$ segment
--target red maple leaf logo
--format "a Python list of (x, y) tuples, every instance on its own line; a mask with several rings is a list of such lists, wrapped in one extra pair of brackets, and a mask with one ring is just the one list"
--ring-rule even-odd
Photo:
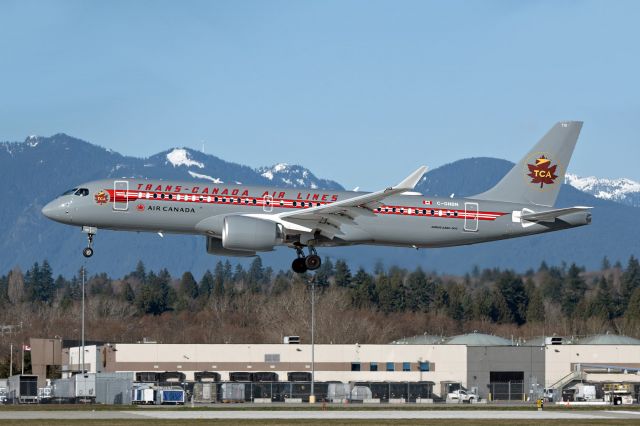
[(144, 211), (144, 205), (140, 204), (139, 203), (136, 207), (138, 211)]
[(544, 184), (554, 184), (558, 176), (555, 174), (557, 165), (551, 165), (551, 161), (543, 155), (536, 159), (535, 164), (529, 164), (527, 165), (530, 172), (528, 176), (532, 178), (531, 183), (540, 184), (540, 188), (543, 188)]

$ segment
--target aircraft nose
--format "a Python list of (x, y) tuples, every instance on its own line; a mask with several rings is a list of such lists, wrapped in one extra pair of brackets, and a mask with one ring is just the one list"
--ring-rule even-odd
[(54, 200), (45, 205), (42, 209), (42, 214), (46, 217), (52, 220), (57, 221), (64, 221), (67, 215), (64, 207), (61, 203), (56, 200)]

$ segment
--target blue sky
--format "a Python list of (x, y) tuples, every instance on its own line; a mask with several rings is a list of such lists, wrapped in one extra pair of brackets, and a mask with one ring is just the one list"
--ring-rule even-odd
[(639, 2), (571, 1), (173, 1), (0, 1), (0, 140), (23, 140), (29, 134), (47, 135), (64, 132), (132, 156), (147, 156), (175, 146), (190, 146), (227, 160), (255, 166), (284, 162), (302, 164), (321, 176), (368, 190), (394, 183), (421, 164), (433, 167), (470, 156), (492, 156), (517, 161), (557, 120), (580, 119), (586, 122), (569, 170), (579, 174), (640, 179), (640, 107)]

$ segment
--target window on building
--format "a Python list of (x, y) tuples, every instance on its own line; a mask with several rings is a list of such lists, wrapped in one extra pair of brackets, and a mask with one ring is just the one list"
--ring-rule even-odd
[(386, 365), (386, 371), (395, 371), (395, 367), (393, 362), (387, 362)]
[(411, 371), (411, 366), (410, 362), (403, 362), (402, 366), (402, 370), (403, 372), (407, 372)]
[(352, 362), (351, 365), (351, 371), (361, 371), (361, 364), (358, 362)]
[(265, 354), (264, 357), (265, 363), (275, 363), (280, 362), (280, 354)]
[(430, 371), (430, 366), (428, 361), (420, 361), (419, 364), (419, 370), (422, 372), (426, 372)]
[(370, 365), (370, 371), (378, 371), (378, 366), (377, 362), (371, 362)]

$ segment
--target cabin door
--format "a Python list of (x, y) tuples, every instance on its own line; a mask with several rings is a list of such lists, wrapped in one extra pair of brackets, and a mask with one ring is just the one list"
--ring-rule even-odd
[(465, 210), (464, 227), (464, 231), (471, 232), (478, 232), (478, 203), (469, 202), (465, 202)]
[(128, 210), (128, 197), (129, 181), (114, 181), (114, 189), (113, 210), (124, 211)]

